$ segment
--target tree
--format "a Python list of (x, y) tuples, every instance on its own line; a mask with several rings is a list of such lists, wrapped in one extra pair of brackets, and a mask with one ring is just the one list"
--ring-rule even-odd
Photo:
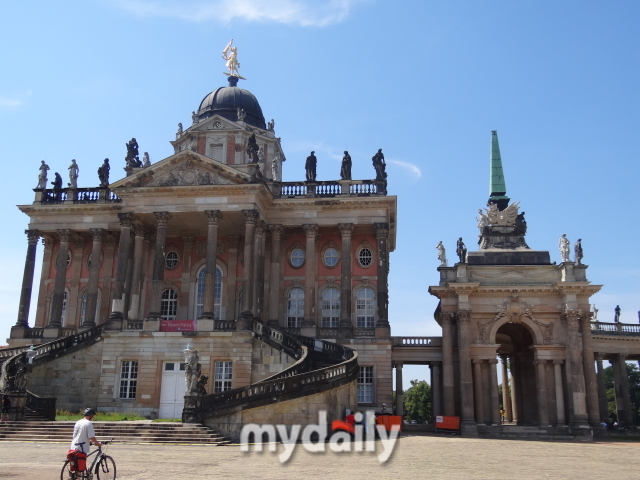
[(405, 416), (413, 420), (422, 421), (429, 421), (431, 418), (431, 389), (429, 384), (424, 380), (416, 380), (410, 380), (411, 386), (404, 394), (404, 408)]
[[(640, 417), (640, 372), (637, 365), (626, 363), (627, 371), (633, 414), (637, 421)], [(610, 418), (617, 418), (616, 402), (613, 375), (613, 367), (610, 366), (604, 369), (606, 394), (608, 403), (609, 414)]]

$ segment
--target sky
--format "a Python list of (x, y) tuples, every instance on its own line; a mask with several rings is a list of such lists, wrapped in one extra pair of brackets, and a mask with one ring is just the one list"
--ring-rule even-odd
[[(551, 251), (552, 261), (560, 261), (557, 243), (564, 232), (572, 243), (581, 237), (589, 281), (604, 287), (593, 298), (602, 321), (612, 321), (615, 305), (621, 305), (621, 322), (638, 322), (640, 259), (634, 252), (638, 243), (638, 174), (640, 1), (541, 0), (534, 2), (490, 1), (274, 0), (63, 0), (4, 3), (0, 10), (4, 20), (0, 35), (0, 162), (4, 182), (0, 194), (5, 226), (0, 245), (5, 267), (0, 279), (0, 338), (5, 339), (16, 319), (27, 244), (24, 232), (29, 220), (14, 205), (32, 203), (41, 159), (65, 177), (71, 158), (80, 166), (79, 187), (98, 186), (96, 170), (106, 156), (112, 160), (111, 179), (116, 180), (126, 153), (125, 143), (133, 136), (154, 162), (170, 156), (178, 122), (188, 125), (203, 96), (226, 83), (221, 52), (232, 37), (240, 60), (241, 85), (257, 97), (267, 120), (273, 118), (287, 158), (283, 171), (284, 181), (304, 180), (304, 160), (312, 149), (317, 153), (319, 180), (339, 179), (341, 152), (348, 150), (353, 158), (353, 179), (374, 179), (371, 157), (381, 147), (388, 163), (389, 194), (398, 196), (397, 246), (391, 255), (390, 314), (393, 335), (441, 335), (433, 316), (438, 301), (427, 290), (439, 282), (436, 244), (442, 239), (452, 261), (457, 237), (463, 237), (469, 250), (475, 250), (478, 232), (475, 217), (488, 199), (490, 131), (498, 130), (508, 194), (526, 213), (530, 248)], [(405, 367), (405, 380), (428, 376), (427, 367)], [(39, 246), (35, 279), (39, 279), (42, 250)], [(36, 287), (31, 312), (35, 312)]]

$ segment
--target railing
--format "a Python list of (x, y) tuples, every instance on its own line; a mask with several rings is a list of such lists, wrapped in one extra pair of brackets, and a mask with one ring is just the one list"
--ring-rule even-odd
[(236, 329), (236, 324), (235, 320), (214, 320), (214, 330), (217, 331), (235, 331)]
[(25, 335), (24, 338), (43, 338), (44, 334), (44, 328), (30, 328), (25, 331)]
[(129, 320), (124, 323), (124, 330), (129, 331), (139, 331), (143, 330), (144, 323), (145, 322), (141, 320), (139, 321), (135, 321)]
[(342, 191), (341, 185), (336, 181), (327, 181), (325, 182), (319, 182), (316, 184), (315, 191), (316, 196), (323, 197), (331, 197), (341, 195)]
[(102, 203), (120, 203), (122, 200), (113, 192), (106, 187), (96, 187), (92, 188), (79, 188), (75, 189), (71, 188), (55, 189), (36, 189), (35, 192), (41, 192), (41, 195), (36, 195), (36, 203), (47, 204), (59, 204), (71, 201), (75, 204)]
[(281, 197), (286, 197), (307, 196), (307, 187), (305, 183), (299, 182), (288, 182), (282, 184), (281, 191)]
[(319, 327), (317, 331), (317, 336), (320, 338), (333, 338), (333, 339), (337, 338), (338, 334), (338, 328), (323, 327)]
[(610, 335), (636, 336), (640, 336), (640, 324), (608, 323), (610, 322), (591, 322), (591, 329), (592, 333)]
[(57, 399), (54, 397), (47, 398), (38, 396), (28, 391), (27, 390), (26, 407), (32, 410), (49, 420), (54, 421), (56, 416), (56, 403)]
[(375, 328), (356, 327), (354, 330), (354, 336), (357, 337), (375, 337)]
[(373, 183), (373, 181), (363, 181), (350, 185), (350, 194), (355, 195), (361, 195), (384, 194), (380, 189), (379, 183), (383, 182), (377, 182)]
[(43, 204), (57, 204), (64, 203), (67, 199), (67, 193), (65, 189), (50, 189), (43, 192), (43, 196), (41, 202)]
[(282, 182), (280, 189), (280, 198), (310, 197), (360, 196), (381, 195), (387, 195), (387, 185), (386, 181), (369, 180), (346, 180), (344, 181), (328, 181), (306, 182)]
[(442, 346), (442, 337), (392, 337), (392, 342), (394, 347), (427, 347)]

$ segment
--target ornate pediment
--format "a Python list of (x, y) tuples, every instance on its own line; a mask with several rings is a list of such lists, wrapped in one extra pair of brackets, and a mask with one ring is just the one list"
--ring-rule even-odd
[(198, 165), (191, 161), (187, 160), (168, 172), (156, 178), (150, 183), (154, 186), (186, 186), (209, 185), (230, 185), (235, 183), (221, 175), (211, 171), (200, 165)]
[(188, 130), (193, 131), (204, 131), (227, 130), (243, 130), (243, 127), (222, 117), (218, 115), (216, 115), (191, 126), (192, 127)]

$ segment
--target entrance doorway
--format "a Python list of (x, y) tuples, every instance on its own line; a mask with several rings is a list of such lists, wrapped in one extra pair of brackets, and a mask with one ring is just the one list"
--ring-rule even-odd
[(175, 362), (164, 362), (163, 366), (160, 401), (159, 418), (181, 418), (184, 405), (185, 383), (185, 363)]

